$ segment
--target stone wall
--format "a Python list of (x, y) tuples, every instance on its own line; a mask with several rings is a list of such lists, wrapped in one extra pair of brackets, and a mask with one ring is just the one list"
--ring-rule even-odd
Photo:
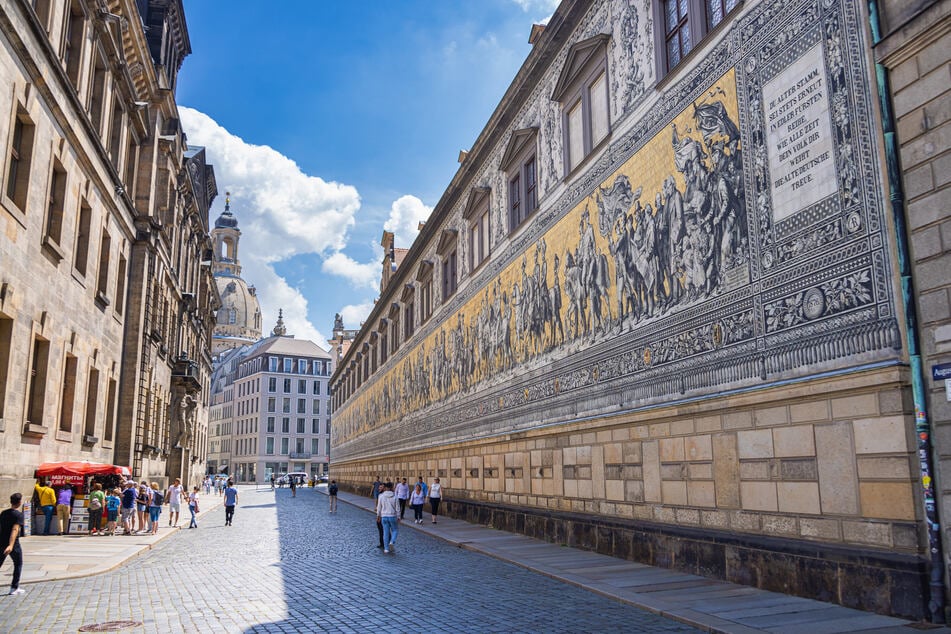
[[(331, 465), (331, 476), (350, 490), (368, 494), (373, 478), (442, 479), (449, 514), (652, 564), (673, 567), (758, 586), (887, 613), (918, 617), (924, 614), (914, 456), (913, 419), (904, 370), (896, 367), (727, 396), (719, 399), (536, 430), (441, 448)], [(876, 592), (861, 591), (872, 569)], [(838, 553), (831, 573), (824, 550)], [(829, 584), (828, 574), (849, 582)]]
[[(941, 521), (951, 516), (951, 403), (943, 381), (932, 381), (931, 369), (934, 365), (951, 363), (951, 219), (951, 57), (951, 1), (882, 2), (884, 40), (875, 49), (876, 57), (888, 68), (899, 146), (917, 305), (919, 316), (922, 357), (928, 411), (936, 460), (938, 508)], [(943, 537), (945, 562), (950, 562), (951, 534), (946, 526)], [(945, 568), (945, 588), (949, 585), (951, 569)]]

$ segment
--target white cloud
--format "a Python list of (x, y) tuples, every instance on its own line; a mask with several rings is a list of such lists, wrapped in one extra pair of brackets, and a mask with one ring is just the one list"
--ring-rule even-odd
[(374, 301), (356, 305), (348, 305), (343, 307), (340, 312), (345, 328), (350, 329), (356, 329), (360, 327), (372, 310), (375, 304)]
[(535, 11), (553, 13), (560, 3), (560, 0), (513, 0), (524, 12)]
[[(245, 281), (256, 286), (261, 305), (263, 334), (268, 335), (276, 323), (279, 308), (283, 310), (287, 333), (326, 345), (326, 337), (308, 319), (308, 298), (275, 271), (274, 265), (297, 255), (314, 254), (322, 259), (321, 272), (344, 279), (355, 289), (377, 290), (382, 270), (382, 249), (379, 244), (371, 245), (372, 259), (362, 264), (342, 251), (348, 246), (348, 234), (360, 209), (360, 197), (355, 187), (304, 174), (295, 162), (268, 146), (253, 145), (234, 135), (201, 111), (182, 106), (178, 109), (191, 146), (205, 146), (209, 161), (214, 167), (220, 194), (211, 215), (212, 223), (223, 208), (225, 191), (231, 191), (231, 209), (238, 219), (243, 236), (239, 251)], [(418, 234), (417, 224), (428, 217), (432, 209), (413, 196), (405, 195), (393, 202), (384, 228), (395, 233), (398, 246), (409, 246)], [(356, 328), (372, 310), (373, 302), (342, 307), (320, 307), (327, 312), (340, 312), (349, 328)], [(330, 323), (320, 325), (329, 330)]]
[(336, 252), (325, 259), (322, 265), (322, 271), (343, 277), (358, 287), (373, 289), (378, 288), (382, 272), (382, 249), (377, 247), (376, 252), (380, 252), (380, 257), (373, 261), (362, 264), (357, 262), (342, 252)]
[(389, 217), (384, 226), (385, 230), (393, 232), (395, 236), (395, 246), (401, 248), (409, 248), (412, 244), (419, 232), (418, 228), (419, 222), (427, 220), (432, 211), (432, 207), (427, 206), (417, 197), (410, 195), (404, 195), (392, 203)]
[[(285, 279), (276, 274), (271, 266), (254, 258), (248, 261), (254, 267), (255, 273), (253, 281), (249, 281), (255, 284), (262, 301), (262, 335), (269, 336), (276, 323), (279, 309), (283, 311), (283, 318), (287, 333), (299, 339), (312, 340), (327, 349), (327, 339), (306, 317), (308, 310), (308, 301), (299, 290), (290, 286)], [(328, 330), (332, 324), (327, 324)]]

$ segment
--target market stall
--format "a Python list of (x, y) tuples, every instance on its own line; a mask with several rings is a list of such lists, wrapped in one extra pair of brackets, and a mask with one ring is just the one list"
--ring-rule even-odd
[[(71, 534), (83, 534), (88, 532), (88, 517), (87, 500), (90, 489), (95, 482), (101, 483), (104, 489), (116, 486), (130, 476), (131, 472), (128, 467), (84, 461), (71, 461), (69, 462), (43, 463), (36, 470), (34, 476), (44, 481), (49, 481), (51, 487), (58, 492), (63, 488), (72, 487), (73, 494), (71, 514), (67, 532)], [(32, 523), (34, 534), (46, 523), (38, 504), (32, 504), (34, 518)]]

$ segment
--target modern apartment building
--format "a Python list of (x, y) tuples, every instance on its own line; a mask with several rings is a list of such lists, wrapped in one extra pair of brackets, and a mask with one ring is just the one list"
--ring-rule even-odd
[(327, 472), (330, 452), (331, 416), (329, 405), (329, 380), (334, 366), (331, 354), (310, 340), (299, 340), (285, 334), (283, 322), (280, 317), (272, 335), (253, 344), (227, 351), (218, 358), (213, 383), (209, 461), (209, 473), (225, 472), (233, 476), (237, 482), (264, 482), (273, 474), (301, 472), (317, 475)]

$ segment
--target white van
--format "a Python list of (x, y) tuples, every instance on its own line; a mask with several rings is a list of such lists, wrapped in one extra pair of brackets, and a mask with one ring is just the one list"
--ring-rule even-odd
[(295, 479), (299, 486), (305, 485), (310, 479), (310, 474), (303, 472), (292, 472), (285, 475), (281, 476), (279, 482), (285, 484), (290, 484), (291, 480)]

